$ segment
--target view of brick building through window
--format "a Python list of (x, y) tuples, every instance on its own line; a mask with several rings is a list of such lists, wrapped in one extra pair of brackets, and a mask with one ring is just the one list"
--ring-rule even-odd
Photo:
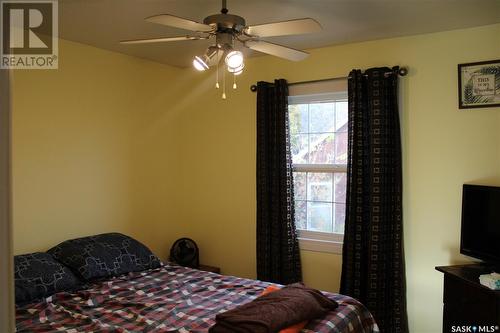
[(347, 100), (312, 102), (305, 104), (289, 104), (290, 132), (294, 171), (294, 187), (296, 224), (298, 229), (303, 230), (343, 234), (344, 232), (348, 136), (348, 111)]

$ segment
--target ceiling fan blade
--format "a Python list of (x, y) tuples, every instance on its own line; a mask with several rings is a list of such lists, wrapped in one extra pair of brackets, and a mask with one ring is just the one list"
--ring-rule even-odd
[(214, 27), (194, 21), (187, 19), (168, 14), (160, 14), (162, 15), (157, 15), (145, 18), (146, 21), (159, 24), (178, 28), (192, 31), (203, 32), (210, 32), (214, 30)]
[(208, 39), (208, 37), (194, 36), (176, 36), (174, 37), (166, 37), (156, 38), (142, 39), (126, 40), (120, 41), (120, 44), (141, 44), (152, 43), (171, 42), (178, 41), (193, 40)]
[(311, 18), (304, 18), (300, 19), (297, 19), (286, 21), (250, 26), (245, 29), (245, 33), (252, 36), (264, 37), (277, 36), (300, 34), (312, 33), (321, 31), (322, 29), (321, 25), (315, 20)]
[(309, 54), (306, 52), (287, 47), (281, 45), (268, 42), (264, 41), (245, 41), (245, 46), (253, 50), (254, 50), (275, 56), (294, 61), (300, 61), (305, 59)]

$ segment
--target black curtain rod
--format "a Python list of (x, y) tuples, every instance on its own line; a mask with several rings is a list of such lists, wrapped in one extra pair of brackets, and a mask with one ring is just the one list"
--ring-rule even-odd
[[(341, 77), (322, 79), (315, 80), (303, 81), (288, 83), (288, 86), (291, 86), (301, 84), (315, 83), (329, 81), (341, 79), (349, 79), (352, 77), (348, 76), (350, 77)], [(408, 69), (405, 67), (398, 68), (397, 66), (393, 68), (393, 71), (389, 72), (387, 72), (383, 75), (387, 76), (390, 75), (397, 74), (400, 76), (406, 76), (408, 73)], [(255, 84), (250, 86), (250, 90), (253, 92), (257, 92), (257, 84), (256, 86)], [(366, 74), (364, 74), (364, 76), (369, 76)]]

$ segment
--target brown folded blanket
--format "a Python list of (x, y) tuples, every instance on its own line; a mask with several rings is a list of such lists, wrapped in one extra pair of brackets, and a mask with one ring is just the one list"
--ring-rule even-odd
[(216, 316), (216, 324), (210, 328), (209, 332), (214, 333), (223, 333), (227, 332), (236, 333), (266, 333), (277, 332), (284, 328), (303, 321), (308, 321), (323, 316), (328, 312), (337, 308), (338, 304), (334, 301), (329, 299), (317, 290), (308, 288), (301, 284), (291, 284), (279, 290), (260, 297), (250, 302)]

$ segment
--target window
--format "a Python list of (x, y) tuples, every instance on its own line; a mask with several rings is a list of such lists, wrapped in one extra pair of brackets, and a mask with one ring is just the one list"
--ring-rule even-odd
[(341, 252), (344, 229), (347, 173), (348, 125), (348, 110), (346, 82), (331, 81), (336, 84), (322, 84), (314, 89), (304, 83), (307, 91), (290, 88), (289, 107), (290, 133), (294, 175), (295, 214), (297, 227), (299, 231), (300, 244), (302, 249), (339, 253)]

